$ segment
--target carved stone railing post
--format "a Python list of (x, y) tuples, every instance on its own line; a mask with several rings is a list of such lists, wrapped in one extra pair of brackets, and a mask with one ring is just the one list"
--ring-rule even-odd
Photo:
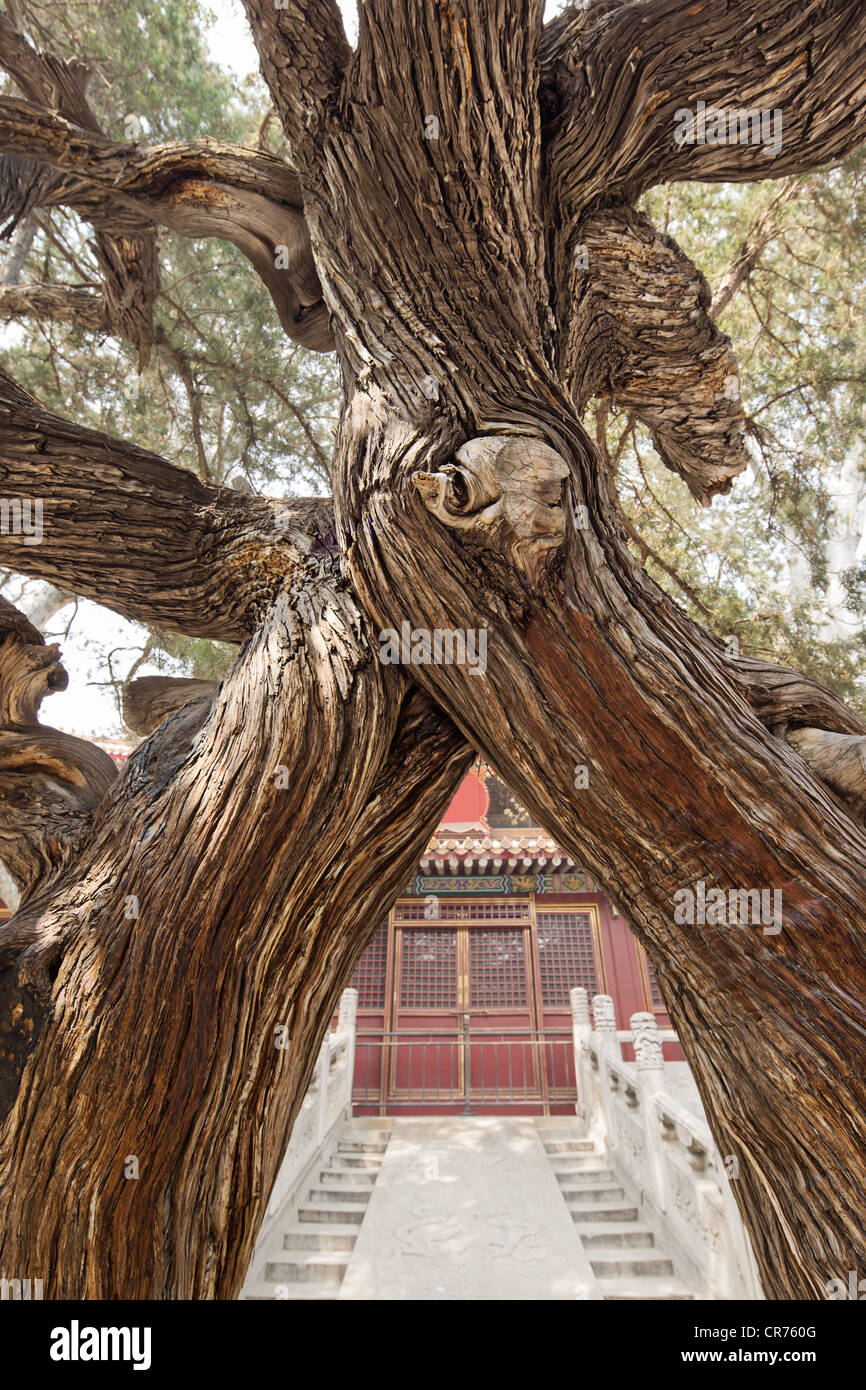
[(574, 989), (571, 998), (580, 1117), (585, 1121), (585, 1133), (603, 1148), (611, 1169), (640, 1204), (643, 1219), (659, 1231), (681, 1277), (703, 1297), (724, 1299), (761, 1298), (754, 1258), (730, 1188), (737, 1175), (736, 1156), (718, 1156), (693, 1083), (690, 1096), (684, 1101), (682, 1066), (665, 1067), (660, 1030), (652, 1013), (640, 1012), (630, 1016), (628, 1034), (634, 1046), (634, 1062), (623, 1061), (613, 1000), (605, 994), (592, 999), (593, 1029), (588, 1024), (586, 991)]
[(609, 1149), (616, 1146), (616, 1128), (613, 1121), (613, 1099), (610, 1076), (607, 1064), (609, 1060), (621, 1062), (622, 1052), (618, 1037), (614, 1002), (611, 996), (599, 994), (593, 997), (592, 1008), (603, 1114), (605, 1136)]
[(656, 1201), (663, 1212), (666, 1208), (667, 1202), (663, 1141), (657, 1120), (653, 1098), (664, 1089), (664, 1061), (662, 1044), (656, 1019), (651, 1013), (641, 1012), (632, 1015), (630, 1022), (633, 1038), (640, 1104), (640, 1115), (649, 1163), (649, 1176)]
[(593, 1092), (587, 1075), (588, 1063), (588, 1046), (591, 1028), (588, 991), (581, 987), (575, 987), (570, 992), (572, 1018), (576, 1084), (577, 1092), (576, 1115), (586, 1123), (591, 1117), (590, 1113), (593, 1107)]
[(337, 1032), (346, 1034), (346, 1053), (348, 1073), (348, 1086), (347, 1119), (352, 1115), (352, 1097), (354, 1082), (357, 1025), (358, 991), (350, 987), (345, 989), (341, 995), (339, 1003)]
[(607, 1057), (622, 1061), (622, 1049), (617, 1034), (617, 1027), (614, 1002), (612, 996), (600, 994), (593, 997), (592, 1009), (597, 1042)]
[(356, 1024), (358, 1001), (358, 993), (355, 988), (349, 987), (342, 992), (339, 1001), (337, 1031), (343, 1033), (354, 1029)]
[(317, 1096), (317, 1125), (316, 1129), (317, 1143), (321, 1144), (325, 1136), (327, 1114), (331, 1048), (330, 1039), (330, 1034), (326, 1033), (319, 1050), (315, 1073)]

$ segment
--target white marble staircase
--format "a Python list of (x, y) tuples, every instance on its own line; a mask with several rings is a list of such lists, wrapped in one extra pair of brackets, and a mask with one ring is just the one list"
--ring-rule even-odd
[(675, 1274), (672, 1261), (658, 1248), (655, 1233), (639, 1220), (638, 1206), (630, 1199), (612, 1170), (607, 1166), (604, 1153), (593, 1140), (583, 1137), (579, 1123), (565, 1118), (560, 1126), (547, 1122), (538, 1129), (584, 1249), (605, 1300), (686, 1300), (696, 1297)]
[(377, 1130), (349, 1123), (327, 1167), (320, 1170), (318, 1178), (296, 1211), (296, 1220), (271, 1238), (261, 1280), (245, 1285), (240, 1297), (245, 1300), (332, 1300), (337, 1297), (391, 1134), (389, 1130)]

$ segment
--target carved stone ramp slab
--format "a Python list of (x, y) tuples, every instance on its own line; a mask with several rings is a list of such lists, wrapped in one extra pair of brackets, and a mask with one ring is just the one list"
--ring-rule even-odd
[(601, 1298), (600, 1290), (566, 1207), (532, 1118), (447, 1117), (397, 1120), (338, 1296), (339, 1300), (567, 1300)]

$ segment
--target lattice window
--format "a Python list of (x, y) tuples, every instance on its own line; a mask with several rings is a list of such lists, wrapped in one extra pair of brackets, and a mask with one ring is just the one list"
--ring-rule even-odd
[(569, 990), (582, 985), (592, 997), (599, 992), (597, 967), (594, 950), (591, 914), (587, 912), (538, 912), (537, 917), (537, 931), (542, 999), (543, 1006), (547, 1008), (570, 1007)]
[(646, 967), (649, 990), (651, 1008), (653, 1012), (666, 1012), (666, 1008), (656, 976), (654, 969), (648, 957), (644, 954), (644, 959)]
[(361, 956), (349, 984), (358, 991), (358, 1007), (368, 1009), (384, 1009), (385, 1000), (388, 926), (387, 919), (377, 929), (370, 943)]
[(470, 991), (472, 1007), (489, 1008), (515, 1008), (528, 1006), (527, 993), (524, 932), (519, 930), (477, 930), (469, 933), (470, 953)]
[[(527, 900), (475, 902), (465, 903), (450, 901), (440, 897), (438, 903), (438, 916), (433, 920), (466, 922), (485, 921), (529, 921), (529, 910)], [(394, 915), (398, 921), (422, 921), (431, 919), (425, 916), (425, 910), (430, 911), (424, 901), (397, 904)]]
[(402, 932), (402, 942), (400, 976), (400, 1005), (404, 1008), (457, 1009), (457, 973), (456, 969), (457, 937), (456, 931), (445, 929), (413, 929)]

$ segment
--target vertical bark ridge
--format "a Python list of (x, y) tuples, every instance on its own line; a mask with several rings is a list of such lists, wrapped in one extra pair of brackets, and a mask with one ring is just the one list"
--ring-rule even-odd
[[(319, 1041), (355, 961), (407, 877), (472, 755), (462, 739), (420, 694), (410, 698), (402, 678), (370, 658), (370, 630), (328, 557), (312, 555), (307, 583), (277, 600), (264, 627), (249, 642), (209, 706), (180, 710), (131, 756), (123, 780), (98, 808), (91, 836), (74, 867), (44, 900), (33, 900), (0, 935), (0, 954), (37, 992), (45, 1017), (0, 1137), (0, 1176), (5, 1196), (0, 1239), (0, 1264), (43, 1278), (48, 1297), (234, 1297), (243, 1278), (269, 1192), (312, 1070)], [(52, 1173), (47, 1187), (30, 1182), (28, 1158), (35, 1142), (44, 1148)], [(60, 957), (46, 974), (41, 951), (49, 937)], [(274, 1046), (283, 1027), (290, 1045)]]

